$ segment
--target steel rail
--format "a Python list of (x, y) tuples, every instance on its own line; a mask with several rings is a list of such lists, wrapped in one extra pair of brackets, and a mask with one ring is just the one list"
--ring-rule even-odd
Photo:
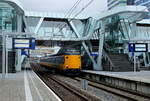
[[(96, 99), (96, 101), (101, 101), (101, 100), (90, 96), (85, 96), (82, 91), (69, 84), (66, 83), (55, 77), (54, 76), (47, 73), (43, 71), (42, 71), (40, 66), (32, 63), (31, 66), (35, 72), (48, 86), (49, 87), (64, 101), (69, 101), (67, 100), (65, 100), (63, 99), (64, 97), (62, 97), (63, 95), (60, 96), (59, 91), (57, 93), (57, 89), (60, 88), (62, 88), (58, 90), (66, 91), (67, 91), (67, 95), (69, 96), (70, 95), (71, 97), (71, 93), (73, 97), (76, 98), (76, 99), (71, 99), (69, 100), (71, 101), (78, 101), (76, 100), (77, 98), (78, 100), (79, 101), (92, 101)], [(57, 85), (58, 85), (57, 87), (59, 88), (55, 89), (56, 84)], [(51, 84), (55, 84), (55, 86), (51, 86), (53, 85)], [(66, 95), (65, 97), (68, 97)], [(68, 98), (66, 98), (65, 98), (66, 99)]]
[[(87, 79), (88, 81), (88, 85), (89, 85), (96, 88), (101, 89), (103, 90), (111, 93), (124, 98), (132, 101), (150, 101), (150, 98), (137, 94), (130, 92), (120, 89), (115, 88), (104, 84), (95, 82), (91, 80)], [(84, 78), (77, 77), (75, 78), (71, 78), (73, 79), (80, 82), (82, 79), (86, 79)]]

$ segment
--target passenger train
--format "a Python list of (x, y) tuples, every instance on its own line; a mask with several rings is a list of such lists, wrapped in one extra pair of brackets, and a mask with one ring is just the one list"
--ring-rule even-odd
[(50, 69), (54, 69), (62, 73), (65, 73), (67, 75), (78, 75), (80, 74), (81, 66), (81, 58), (80, 51), (78, 49), (74, 48), (64, 48), (63, 51), (62, 51), (56, 55), (45, 57), (42, 59), (40, 59), (40, 65), (44, 66)]

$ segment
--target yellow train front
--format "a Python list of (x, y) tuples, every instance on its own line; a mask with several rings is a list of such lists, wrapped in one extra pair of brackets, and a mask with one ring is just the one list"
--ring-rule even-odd
[(68, 49), (64, 49), (64, 51), (60, 54), (53, 56), (46, 57), (40, 60), (40, 65), (41, 65), (50, 69), (54, 69), (60, 72), (65, 74), (66, 75), (78, 75), (80, 74), (81, 66), (81, 56), (79, 51), (75, 49), (71, 48), (66, 48)]

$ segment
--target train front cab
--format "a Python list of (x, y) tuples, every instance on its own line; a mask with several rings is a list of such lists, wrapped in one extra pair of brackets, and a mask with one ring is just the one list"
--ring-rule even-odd
[(64, 55), (64, 61), (65, 59), (64, 63), (63, 70), (65, 74), (72, 74), (76, 75), (80, 74), (81, 66), (81, 56), (79, 55)]

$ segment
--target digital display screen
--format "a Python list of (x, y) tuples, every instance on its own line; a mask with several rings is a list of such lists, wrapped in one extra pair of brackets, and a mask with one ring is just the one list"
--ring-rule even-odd
[(146, 44), (135, 44), (135, 48), (146, 48)]
[(21, 40), (23, 39), (17, 39), (16, 38), (15, 43), (19, 43), (22, 44), (20, 43), (26, 44), (24, 43), (29, 44), (30, 42), (29, 38), (28, 40), (26, 39)]
[(147, 44), (135, 44), (135, 52), (147, 52), (147, 48), (148, 50), (147, 45)]
[(15, 48), (29, 48), (29, 44), (15, 44)]
[(13, 49), (35, 49), (35, 38), (13, 38)]

